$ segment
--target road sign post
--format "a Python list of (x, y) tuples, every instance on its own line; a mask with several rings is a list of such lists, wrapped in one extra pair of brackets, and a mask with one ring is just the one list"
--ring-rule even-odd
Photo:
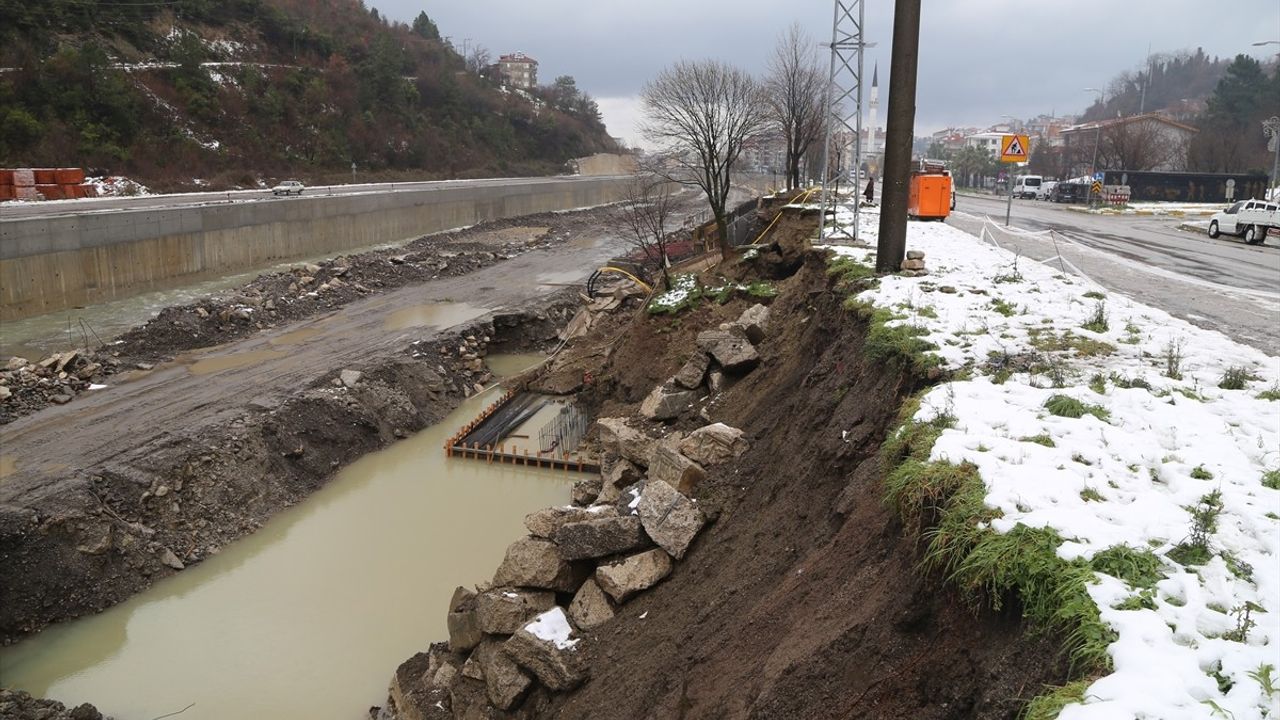
[(1226, 180), (1225, 187), (1225, 192), (1226, 200), (1229, 202), (1234, 201), (1235, 189), (1236, 184), (1234, 179), (1230, 178)]
[(1004, 163), (1010, 163), (1006, 171), (1006, 181), (1008, 188), (1008, 194), (1006, 214), (1006, 227), (1010, 226), (1013, 195), (1013, 172), (1016, 168), (1016, 163), (1026, 162), (1029, 155), (1029, 137), (1025, 135), (1002, 135), (1000, 161)]

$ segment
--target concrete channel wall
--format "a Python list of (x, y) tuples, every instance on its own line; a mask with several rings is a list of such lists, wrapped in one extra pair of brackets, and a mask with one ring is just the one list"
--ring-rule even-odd
[(627, 177), (517, 179), (506, 182), (449, 183), (383, 192), (290, 198), (25, 218), (0, 222), (0, 322), (89, 305), (231, 273), (264, 268), (282, 262), (410, 239), (432, 232), (525, 214), (598, 205), (622, 199)]

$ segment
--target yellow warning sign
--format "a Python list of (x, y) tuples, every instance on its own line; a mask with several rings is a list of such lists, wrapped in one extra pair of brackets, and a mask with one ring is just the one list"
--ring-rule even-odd
[(1001, 154), (1000, 158), (1001, 162), (1026, 162), (1029, 154), (1029, 136), (1021, 134), (1019, 135), (1006, 135), (1002, 136), (1001, 148)]

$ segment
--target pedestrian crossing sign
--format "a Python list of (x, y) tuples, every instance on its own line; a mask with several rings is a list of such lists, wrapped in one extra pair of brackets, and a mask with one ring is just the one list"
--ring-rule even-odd
[(1019, 135), (1006, 135), (1002, 136), (1000, 161), (1004, 162), (1027, 162), (1029, 151), (1029, 136), (1021, 134)]

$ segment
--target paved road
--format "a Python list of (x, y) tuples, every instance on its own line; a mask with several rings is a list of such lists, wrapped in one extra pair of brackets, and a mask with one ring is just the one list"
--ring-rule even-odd
[[(215, 203), (260, 202), (268, 201), (287, 202), (292, 198), (273, 196), (270, 190), (240, 190), (234, 191), (188, 193), (126, 197), (111, 197), (31, 203), (0, 202), (0, 221), (126, 210), (166, 209)], [(321, 195), (325, 196), (414, 191), (460, 187), (531, 185), (568, 181), (577, 182), (601, 180), (604, 176), (554, 176), (526, 178), (495, 178), (489, 179), (313, 186), (304, 191), (307, 196)]]
[(986, 227), (986, 237), (1029, 258), (1076, 273), (1198, 325), (1213, 329), (1271, 354), (1280, 355), (1280, 238), (1271, 237), (1263, 246), (1249, 246), (1235, 238), (1210, 239), (1205, 235), (1177, 229), (1179, 219), (1166, 217), (1092, 215), (1067, 210), (1065, 206), (1033, 201), (1014, 201), (1012, 232), (1003, 230), (1005, 199), (961, 195), (949, 223), (977, 235)]

